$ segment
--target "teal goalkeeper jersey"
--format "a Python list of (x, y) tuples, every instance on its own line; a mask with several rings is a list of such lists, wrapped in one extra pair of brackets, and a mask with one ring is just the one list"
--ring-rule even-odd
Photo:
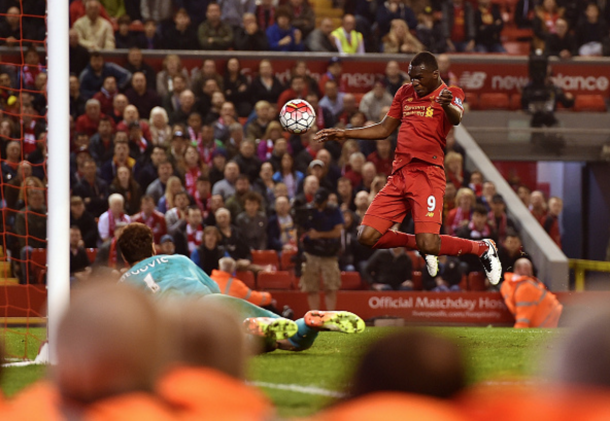
[(158, 298), (163, 298), (169, 295), (206, 295), (220, 292), (218, 285), (209, 276), (187, 257), (180, 255), (156, 255), (141, 261), (133, 266), (121, 277), (120, 282), (125, 282), (153, 293)]

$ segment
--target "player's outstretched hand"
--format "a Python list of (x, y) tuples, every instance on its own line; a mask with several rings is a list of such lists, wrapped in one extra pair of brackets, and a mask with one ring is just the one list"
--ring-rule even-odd
[(345, 138), (344, 129), (331, 128), (329, 129), (324, 129), (315, 134), (314, 140), (319, 143), (322, 143), (328, 141), (337, 140), (341, 140)]
[(453, 99), (453, 95), (449, 89), (445, 88), (438, 97), (437, 96), (436, 102), (443, 106), (450, 105)]

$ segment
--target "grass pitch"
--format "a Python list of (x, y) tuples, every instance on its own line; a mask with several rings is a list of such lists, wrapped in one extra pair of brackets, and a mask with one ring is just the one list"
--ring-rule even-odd
[[(281, 416), (304, 416), (312, 414), (332, 402), (334, 398), (327, 396), (333, 392), (341, 393), (349, 389), (349, 379), (361, 356), (371, 342), (390, 332), (395, 328), (368, 328), (364, 333), (357, 335), (347, 335), (332, 333), (321, 333), (313, 347), (301, 353), (279, 351), (251, 358), (248, 376), (249, 380), (260, 385), (261, 389), (276, 405)], [(547, 348), (549, 340), (561, 334), (561, 330), (495, 328), (427, 328), (432, 332), (452, 338), (463, 348), (468, 367), (468, 382), (472, 383), (506, 377), (521, 378), (534, 373), (536, 363)], [(46, 374), (45, 366), (6, 367), (1, 383), (4, 393), (10, 396)], [(30, 329), (30, 335), (24, 336), (25, 330), (10, 330), (5, 336), (7, 350), (13, 355), (27, 355), (33, 359), (36, 355), (41, 338), (45, 337), (45, 329)]]

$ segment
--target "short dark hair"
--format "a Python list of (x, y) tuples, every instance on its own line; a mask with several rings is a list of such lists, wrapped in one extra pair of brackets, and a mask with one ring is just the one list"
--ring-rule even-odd
[(154, 203), (154, 197), (151, 195), (146, 194), (141, 197), (141, 202), (148, 201), (153, 201)]
[(236, 182), (242, 180), (248, 180), (246, 181), (250, 182), (250, 180), (248, 176), (244, 174), (241, 174), (236, 178)]
[(197, 206), (192, 205), (187, 208), (186, 213), (188, 216), (191, 212), (192, 211), (196, 211), (201, 212), (201, 209)]
[(196, 182), (210, 182), (210, 178), (209, 177), (204, 175), (200, 175), (196, 180)]
[(508, 228), (506, 232), (506, 237), (514, 237), (519, 239), (520, 241), (520, 236), (518, 232), (513, 228)]
[(179, 196), (183, 195), (187, 197), (188, 200), (189, 198), (188, 193), (185, 191), (181, 191), (177, 193), (174, 196), (174, 202), (175, 200), (178, 196)]
[(255, 202), (259, 204), (259, 207), (262, 203), (262, 197), (259, 193), (251, 191), (250, 190), (244, 197), (244, 204), (246, 201), (250, 201)]
[(144, 224), (140, 223), (130, 223), (124, 230), (118, 240), (117, 244), (126, 262), (131, 265), (152, 256), (153, 254), (153, 246), (154, 240), (152, 230)]
[(95, 58), (103, 58), (102, 54), (98, 51), (94, 51), (90, 53), (90, 59)]
[(125, 15), (120, 16), (117, 21), (118, 26), (119, 25), (123, 24), (127, 24), (127, 25), (131, 24), (131, 19), (129, 15), (125, 14)]
[(280, 6), (276, 9), (275, 18), (276, 23), (280, 17), (285, 17), (289, 19), (289, 21), (292, 21), (292, 17), (287, 7), (285, 6)]
[(414, 67), (423, 65), (426, 69), (430, 71), (434, 71), (438, 70), (438, 65), (437, 61), (435, 57), (431, 52), (424, 51), (415, 55), (409, 64)]
[(477, 213), (478, 214), (487, 216), (488, 212), (486, 207), (485, 206), (481, 204), (476, 204), (473, 209), (473, 213)]

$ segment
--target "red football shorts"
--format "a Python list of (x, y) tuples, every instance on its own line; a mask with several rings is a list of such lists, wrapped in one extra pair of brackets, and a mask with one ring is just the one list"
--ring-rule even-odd
[(446, 183), (444, 170), (437, 166), (423, 162), (417, 161), (408, 164), (392, 173), (383, 189), (378, 193), (369, 207), (362, 221), (362, 225), (370, 226), (383, 234), (396, 223), (401, 223), (408, 212), (411, 211), (415, 226), (415, 233), (428, 233), (439, 234), (442, 223), (443, 201)]

